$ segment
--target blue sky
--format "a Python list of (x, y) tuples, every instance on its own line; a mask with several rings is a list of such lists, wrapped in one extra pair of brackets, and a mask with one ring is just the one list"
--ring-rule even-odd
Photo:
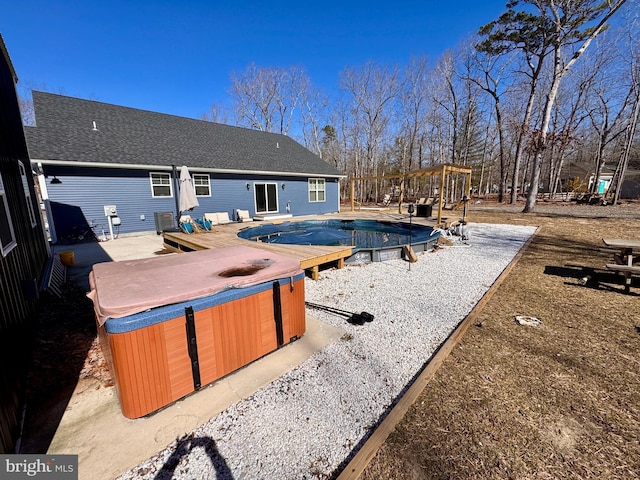
[(315, 86), (330, 94), (337, 86), (340, 72), (347, 66), (357, 67), (368, 61), (405, 66), (411, 56), (425, 55), (435, 61), (443, 51), (454, 48), (463, 40), (503, 12), (506, 0), (411, 1), (397, 2), (384, 1), (296, 2), (275, 0), (268, 2), (164, 0), (142, 1), (103, 1), (18, 0), (4, 3), (0, 16), (0, 29), (19, 78), (19, 93), (28, 88), (198, 119), (214, 103), (229, 104), (230, 73), (243, 71), (250, 64), (281, 67), (300, 66), (305, 68)]

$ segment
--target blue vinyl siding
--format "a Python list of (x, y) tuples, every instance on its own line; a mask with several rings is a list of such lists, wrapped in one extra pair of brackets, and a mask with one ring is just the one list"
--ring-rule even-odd
[[(122, 234), (155, 230), (154, 212), (176, 212), (175, 188), (172, 197), (153, 198), (149, 178), (149, 172), (168, 172), (156, 169), (142, 170), (132, 169), (80, 168), (44, 165), (49, 200), (65, 207), (63, 211), (82, 213), (87, 223), (95, 222), (99, 225), (96, 229), (99, 235), (103, 227), (108, 235), (108, 225), (103, 205), (115, 205), (122, 225), (113, 232)], [(198, 218), (209, 212), (227, 212), (232, 220), (237, 209), (247, 210), (255, 216), (254, 183), (278, 183), (278, 213), (287, 213), (287, 202), (290, 207), (290, 213), (295, 216), (338, 212), (338, 181), (330, 178), (326, 179), (326, 201), (309, 203), (308, 198), (308, 177), (247, 176), (218, 174), (209, 172), (199, 172), (194, 169), (191, 173), (208, 173), (211, 181), (211, 197), (197, 197), (200, 205), (193, 210), (185, 213)], [(57, 230), (59, 222), (76, 221), (65, 213), (57, 216), (68, 216), (68, 219), (54, 218)], [(61, 184), (50, 184), (54, 175), (60, 180)], [(283, 182), (286, 189), (280, 188)], [(249, 182), (250, 188), (245, 187)]]

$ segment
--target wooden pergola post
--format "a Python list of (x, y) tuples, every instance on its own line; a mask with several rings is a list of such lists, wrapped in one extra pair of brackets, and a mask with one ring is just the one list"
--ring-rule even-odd
[(355, 212), (355, 201), (354, 197), (355, 189), (355, 180), (353, 177), (350, 181), (350, 194), (351, 208), (351, 212)]
[(441, 170), (441, 174), (439, 194), (438, 210), (437, 217), (437, 223), (439, 226), (442, 222), (442, 212), (444, 201), (445, 180), (447, 171), (447, 165), (443, 163)]

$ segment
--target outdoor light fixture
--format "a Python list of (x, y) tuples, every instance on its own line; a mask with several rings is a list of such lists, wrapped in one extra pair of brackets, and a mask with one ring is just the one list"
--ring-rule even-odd
[(62, 183), (60, 179), (59, 179), (55, 176), (54, 176), (50, 183), (53, 184), (60, 184)]
[(246, 185), (246, 189), (249, 190), (250, 190), (250, 183), (247, 182)]
[(285, 183), (282, 183), (281, 186), (281, 187), (284, 191), (285, 187)]

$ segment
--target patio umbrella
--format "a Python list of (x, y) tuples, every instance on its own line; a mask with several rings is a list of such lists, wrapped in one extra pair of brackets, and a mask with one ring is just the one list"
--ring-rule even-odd
[(190, 174), (186, 166), (182, 166), (180, 174), (179, 203), (179, 208), (180, 212), (193, 210), (194, 207), (199, 206), (199, 204)]

